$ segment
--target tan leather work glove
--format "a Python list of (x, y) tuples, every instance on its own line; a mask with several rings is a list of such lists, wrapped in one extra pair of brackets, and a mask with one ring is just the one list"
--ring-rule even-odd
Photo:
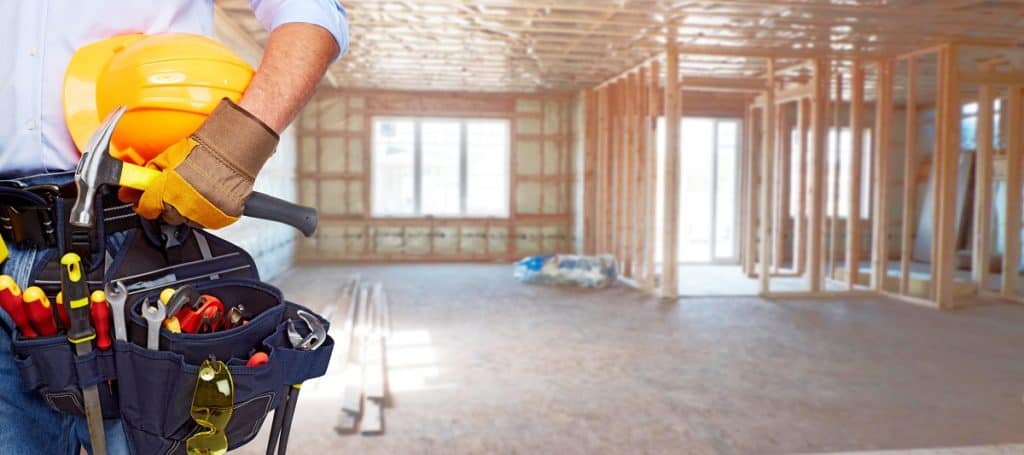
[(162, 174), (143, 193), (122, 191), (121, 198), (129, 202), (136, 200), (136, 211), (145, 218), (152, 219), (159, 217), (172, 224), (191, 222), (207, 228), (219, 228), (231, 224), (242, 215), (245, 201), (252, 191), (255, 177), (275, 150), (279, 137), (272, 129), (230, 100), (224, 98), (197, 131), (187, 138), (170, 147), (148, 163), (147, 167), (161, 170)]

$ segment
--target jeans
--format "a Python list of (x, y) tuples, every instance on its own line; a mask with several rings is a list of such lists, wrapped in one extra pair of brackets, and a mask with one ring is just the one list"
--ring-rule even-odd
[[(91, 453), (86, 418), (63, 414), (51, 409), (37, 392), (27, 389), (14, 362), (12, 350), (12, 340), (16, 325), (5, 311), (0, 311), (0, 453), (27, 453), (65, 455), (78, 455), (82, 445)], [(19, 248), (9, 244), (10, 255), (3, 265), (3, 273), (11, 276), (23, 290), (30, 285), (28, 281), (31, 270), (47, 256), (47, 251), (33, 248)], [(130, 454), (126, 438), (120, 419), (111, 419), (104, 422), (108, 454), (113, 455)], [(115, 234), (110, 239), (117, 245), (123, 244), (124, 236)]]

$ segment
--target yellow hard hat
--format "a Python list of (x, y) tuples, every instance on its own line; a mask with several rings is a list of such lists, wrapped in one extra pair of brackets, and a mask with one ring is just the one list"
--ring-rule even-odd
[(112, 137), (111, 153), (120, 159), (138, 164), (144, 164), (169, 147), (194, 132), (224, 97), (237, 103), (252, 78), (253, 70), (247, 63), (223, 45), (205, 36), (180, 33), (166, 33), (153, 35), (134, 34), (117, 36), (90, 44), (79, 49), (69, 62), (64, 81), (64, 103), (65, 119), (74, 143), (81, 151), (107, 114), (123, 104), (127, 109)]

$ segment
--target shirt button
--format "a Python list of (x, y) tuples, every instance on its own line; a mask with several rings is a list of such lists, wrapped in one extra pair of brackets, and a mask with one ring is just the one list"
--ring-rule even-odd
[(28, 120), (25, 125), (28, 130), (35, 130), (37, 126), (37, 123), (33, 120)]
[(37, 53), (37, 48), (31, 48), (28, 53), (30, 57), (31, 56), (35, 56)]

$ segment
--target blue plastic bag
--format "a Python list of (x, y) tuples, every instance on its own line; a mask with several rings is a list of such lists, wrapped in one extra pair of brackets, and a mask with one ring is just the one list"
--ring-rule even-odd
[(572, 285), (589, 288), (601, 288), (609, 286), (617, 280), (617, 267), (614, 257), (610, 255), (591, 256), (565, 255), (543, 255), (524, 258), (515, 264), (514, 277), (524, 283), (554, 285)]

